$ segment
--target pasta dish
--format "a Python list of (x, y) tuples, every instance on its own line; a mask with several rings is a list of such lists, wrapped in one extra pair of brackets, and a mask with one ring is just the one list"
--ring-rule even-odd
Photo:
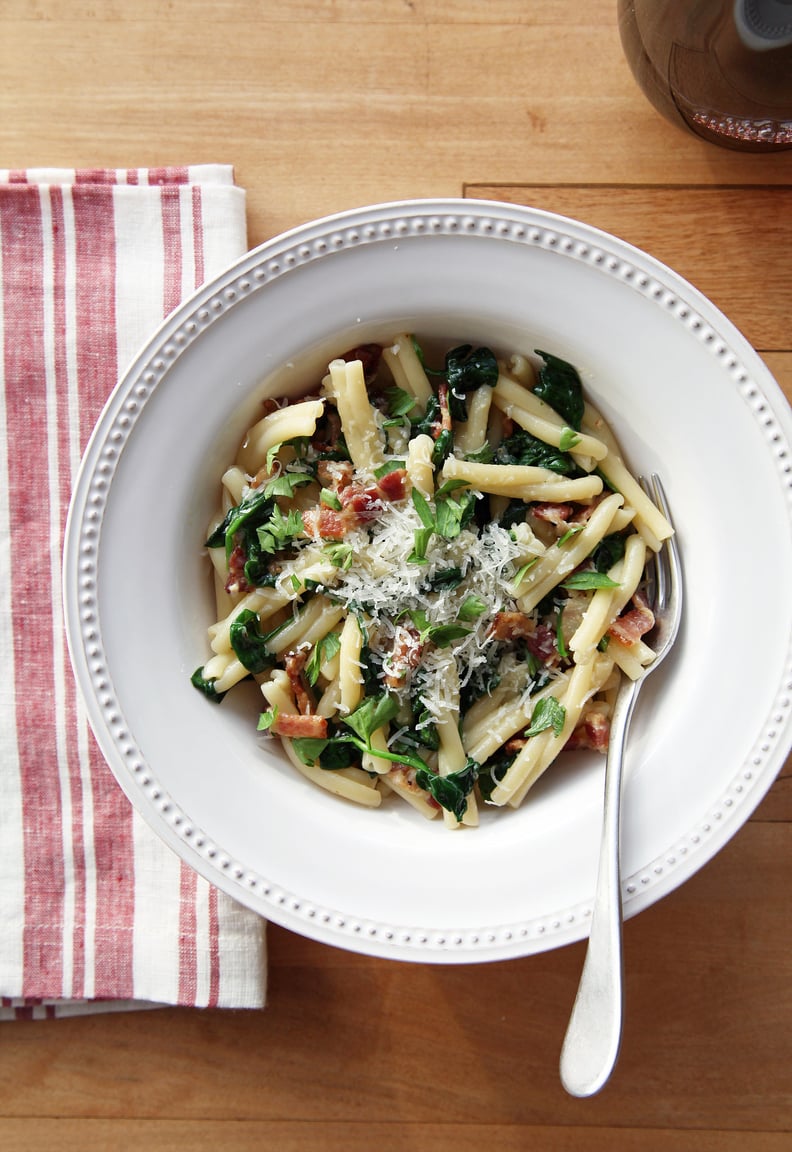
[(386, 345), (365, 344), (332, 361), (315, 391), (295, 401), (267, 401), (221, 481), (221, 499), (206, 539), (216, 590), (217, 619), (209, 628), (210, 658), (192, 676), (193, 685), (216, 703), (239, 682), (253, 678), (263, 695), (257, 730), (280, 740), (290, 763), (310, 781), (342, 797), (374, 808), (392, 794), (452, 828), (476, 825), (481, 804), (516, 807), (563, 749), (608, 749), (609, 716), (620, 677), (639, 678), (654, 654), (645, 639), (655, 622), (641, 588), (648, 549), (657, 551), (673, 530), (628, 469), (608, 423), (585, 396), (577, 369), (549, 352), (498, 357), (488, 347), (455, 346), (434, 366), (414, 335), (402, 332)]

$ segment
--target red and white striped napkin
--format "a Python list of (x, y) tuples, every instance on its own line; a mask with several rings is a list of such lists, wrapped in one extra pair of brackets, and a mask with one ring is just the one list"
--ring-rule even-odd
[(266, 975), (263, 921), (202, 880), (164, 845), (136, 815), (99, 754), (75, 688), (65, 643), (60, 585), (61, 546), (70, 491), (84, 446), (104, 403), (126, 364), (179, 300), (246, 250), (245, 197), (228, 166), (84, 171), (54, 170), (0, 171), (0, 722), (0, 1018), (51, 1016), (162, 1004), (256, 1008), (264, 1003)]

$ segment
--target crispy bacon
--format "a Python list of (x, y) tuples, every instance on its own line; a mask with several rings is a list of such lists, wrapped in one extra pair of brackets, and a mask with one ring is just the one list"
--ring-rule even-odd
[(351, 461), (320, 460), (317, 465), (317, 478), (323, 487), (338, 493), (351, 483), (354, 475), (354, 469)]
[(554, 630), (543, 624), (536, 625), (533, 619), (526, 614), (518, 611), (504, 611), (496, 613), (490, 628), (490, 636), (495, 639), (505, 641), (522, 639), (530, 653), (545, 664), (557, 659), (558, 655)]
[(578, 507), (574, 513), (570, 518), (569, 522), (576, 524), (587, 524), (593, 513), (604, 498), (603, 496), (596, 496), (586, 503)]
[[(304, 529), (309, 536), (318, 535), (326, 539), (342, 539), (346, 532), (358, 525), (371, 522), (379, 517), (386, 501), (403, 500), (406, 495), (406, 470), (399, 469), (387, 474), (375, 485), (365, 486), (348, 480), (346, 471), (342, 469), (339, 474), (339, 486), (334, 489), (342, 506), (340, 510), (331, 509), (321, 504), (307, 510), (302, 513)], [(325, 473), (328, 478), (334, 475), (330, 470)]]
[(573, 750), (588, 749), (603, 753), (607, 750), (610, 732), (610, 723), (608, 717), (596, 709), (589, 709), (575, 729), (566, 744), (564, 749)]
[(251, 591), (251, 586), (245, 577), (244, 568), (247, 559), (245, 551), (240, 545), (234, 545), (229, 558), (229, 574), (225, 584), (225, 590), (230, 593), (245, 593)]
[(383, 497), (378, 487), (374, 486), (364, 487), (354, 483), (345, 488), (339, 494), (343, 512), (347, 521), (365, 523), (377, 519), (383, 509)]
[(397, 469), (384, 475), (378, 482), (378, 487), (381, 493), (389, 500), (393, 502), (401, 500), (406, 497), (406, 480), (407, 474), (405, 469)]
[(531, 513), (539, 519), (543, 520), (556, 526), (567, 523), (574, 512), (573, 504), (556, 502), (539, 502), (531, 505)]
[(532, 635), (525, 638), (526, 646), (530, 653), (545, 664), (557, 659), (558, 654), (554, 630), (547, 625), (539, 624)]
[(389, 659), (385, 676), (385, 683), (389, 688), (396, 689), (403, 685), (409, 673), (417, 667), (420, 661), (424, 646), (421, 642), (419, 632), (413, 627), (408, 625), (399, 628), (395, 637), (392, 651)]
[(314, 446), (318, 452), (333, 452), (337, 449), (342, 430), (340, 418), (336, 409), (328, 405), (325, 410), (322, 422), (321, 434), (314, 439)]
[(315, 699), (306, 682), (303, 673), (311, 649), (307, 645), (294, 651), (289, 652), (283, 657), (283, 662), (298, 709), (301, 714), (312, 714), (316, 707)]
[(440, 420), (435, 422), (432, 427), (432, 436), (436, 440), (443, 431), (450, 431), (453, 427), (448, 398), (448, 384), (444, 381), (439, 383), (437, 393), (440, 411)]
[(382, 348), (378, 343), (368, 343), (354, 348), (344, 353), (341, 358), (348, 363), (359, 359), (362, 365), (365, 379), (369, 383), (376, 374), (381, 360)]
[(631, 602), (633, 606), (625, 612), (612, 623), (608, 630), (608, 635), (625, 647), (629, 647), (652, 629), (655, 623), (655, 616), (646, 601), (640, 593), (636, 593), (633, 597)]
[(502, 611), (495, 614), (490, 629), (490, 635), (497, 640), (509, 640), (527, 638), (534, 633), (536, 626), (534, 620), (525, 613), (518, 611)]
[(430, 795), (422, 790), (416, 782), (414, 769), (401, 764), (394, 764), (387, 773), (386, 779), (392, 781), (396, 788), (401, 788), (416, 796), (422, 796), (432, 808), (440, 809), (439, 803)]
[(341, 513), (322, 505), (317, 505), (302, 512), (302, 517), (304, 529), (307, 535), (311, 537), (319, 536), (324, 539), (337, 540), (342, 539), (348, 528), (348, 524)]
[(327, 719), (317, 714), (293, 714), (279, 713), (276, 718), (270, 730), (276, 735), (293, 738), (307, 737), (323, 739), (327, 737)]

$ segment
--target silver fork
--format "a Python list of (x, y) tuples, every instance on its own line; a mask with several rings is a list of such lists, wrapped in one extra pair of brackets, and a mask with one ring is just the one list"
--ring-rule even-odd
[[(592, 1096), (605, 1085), (617, 1060), (621, 1040), (623, 1009), (622, 913), (619, 840), (621, 782), (626, 741), (635, 701), (647, 676), (659, 666), (677, 637), (682, 609), (682, 576), (677, 541), (673, 535), (647, 565), (647, 598), (656, 618), (651, 640), (656, 656), (637, 681), (623, 677), (614, 706), (606, 764), (604, 804), (597, 883), (587, 950), (578, 990), (561, 1052), (560, 1069), (562, 1083), (567, 1092), (576, 1097)], [(642, 479), (642, 486), (670, 521), (667, 499), (658, 475), (654, 474), (651, 487)]]

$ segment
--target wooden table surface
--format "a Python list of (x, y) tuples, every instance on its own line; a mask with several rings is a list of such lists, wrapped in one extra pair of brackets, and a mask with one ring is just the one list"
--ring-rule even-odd
[[(120, 166), (227, 162), (248, 192), (250, 244), (325, 213), (392, 198), (465, 195), (497, 198), (559, 211), (606, 228), (668, 262), (712, 298), (747, 335), (792, 398), (792, 151), (774, 156), (742, 155), (706, 144), (661, 119), (637, 89), (622, 57), (613, 0), (225, 0), (5, 0), (0, 8), (0, 166)], [(792, 783), (790, 762), (748, 823), (717, 857), (683, 887), (625, 925), (627, 1018), (621, 1060), (608, 1087), (588, 1102), (566, 1097), (557, 1078), (558, 1053), (583, 959), (583, 944), (520, 960), (461, 967), (399, 964), (344, 953), (269, 926), (270, 1004), (263, 1012), (165, 1010), (3, 1026), (0, 1036), (0, 1149), (174, 1149), (371, 1150), (516, 1150), (776, 1152), (792, 1148)]]

